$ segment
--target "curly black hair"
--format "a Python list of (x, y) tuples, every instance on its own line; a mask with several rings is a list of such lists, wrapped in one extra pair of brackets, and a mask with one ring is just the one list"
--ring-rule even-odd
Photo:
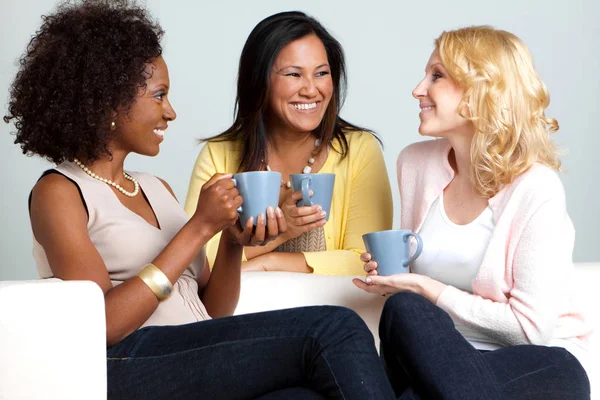
[(84, 0), (76, 3), (69, 1), (60, 4), (52, 15), (42, 16), (43, 24), (29, 43), (20, 61), (20, 68), (11, 87), (8, 112), (3, 119), (7, 124), (13, 119), (16, 129), (15, 144), (20, 144), (24, 154), (41, 156), (57, 164), (79, 157), (86, 162), (92, 162), (104, 155), (111, 156), (108, 146), (111, 136), (111, 124), (115, 112), (128, 112), (140, 88), (145, 87), (145, 82), (148, 77), (144, 72), (147, 63), (162, 54), (160, 41), (164, 32), (159, 24), (152, 20), (145, 9), (128, 0)]

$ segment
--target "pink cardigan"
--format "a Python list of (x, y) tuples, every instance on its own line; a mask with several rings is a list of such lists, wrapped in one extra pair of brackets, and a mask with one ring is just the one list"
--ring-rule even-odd
[[(446, 311), (454, 320), (475, 328), (506, 345), (531, 344), (566, 347), (585, 367), (588, 341), (591, 328), (575, 302), (573, 295), (574, 266), (572, 260), (574, 241), (574, 228), (566, 210), (566, 201), (562, 183), (554, 171), (540, 164), (536, 164), (488, 201), (496, 224), (479, 271), (472, 283), (473, 294), (448, 286), (440, 295), (437, 305)], [(431, 205), (453, 178), (454, 172), (447, 159), (451, 146), (447, 140), (430, 140), (413, 144), (404, 149), (398, 157), (397, 168), (401, 200), (401, 225), (403, 229), (419, 230)]]

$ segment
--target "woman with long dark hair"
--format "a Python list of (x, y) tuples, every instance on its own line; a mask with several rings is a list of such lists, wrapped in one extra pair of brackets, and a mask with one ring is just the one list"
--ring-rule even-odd
[[(340, 117), (346, 86), (346, 70), (343, 50), (340, 44), (318, 21), (300, 12), (282, 12), (264, 19), (251, 32), (242, 51), (239, 64), (235, 122), (226, 131), (209, 139), (199, 155), (193, 171), (185, 209), (191, 215), (195, 210), (200, 188), (214, 173), (233, 173), (241, 171), (271, 170), (282, 172), (280, 214), (287, 222), (288, 230), (266, 246), (244, 249), (244, 270), (281, 270), (324, 274), (353, 275), (363, 274), (360, 253), (364, 251), (362, 237), (364, 233), (391, 228), (392, 200), (386, 169), (378, 141), (372, 132), (351, 124)], [(311, 207), (295, 207), (302, 192), (292, 192), (289, 175), (305, 172), (335, 173), (336, 177), (330, 214), (326, 224), (325, 213), (318, 204)], [(210, 241), (207, 249), (210, 260), (215, 256), (219, 240), (217, 236)], [(259, 218), (256, 226), (264, 226), (266, 218)]]

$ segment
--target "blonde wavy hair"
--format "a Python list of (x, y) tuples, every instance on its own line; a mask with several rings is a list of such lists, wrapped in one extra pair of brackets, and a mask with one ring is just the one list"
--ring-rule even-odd
[(434, 42), (448, 75), (464, 90), (464, 97), (458, 108), (459, 114), (473, 123), (476, 131), (471, 144), (471, 164), (473, 168), (472, 180), (478, 192), (486, 197), (493, 197), (504, 185), (512, 183), (515, 178), (526, 171), (536, 162), (560, 170), (560, 155), (549, 134), (559, 129), (557, 120), (546, 117), (544, 113), (549, 104), (549, 96), (546, 86), (535, 70), (530, 52), (522, 41), (513, 34), (487, 26), (474, 26), (451, 31), (445, 31)]

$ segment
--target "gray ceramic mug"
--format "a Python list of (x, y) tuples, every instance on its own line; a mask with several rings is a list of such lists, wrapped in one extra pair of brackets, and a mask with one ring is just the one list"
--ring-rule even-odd
[[(297, 202), (297, 206), (307, 206), (320, 205), (326, 213), (325, 220), (328, 220), (330, 212), (332, 198), (335, 180), (335, 174), (331, 173), (316, 173), (312, 174), (294, 174), (290, 175), (293, 191), (302, 191), (303, 198)], [(313, 190), (313, 196), (309, 196), (309, 190)]]
[[(387, 230), (364, 234), (363, 239), (366, 249), (371, 255), (371, 259), (377, 262), (377, 271), (378, 275), (387, 276), (396, 274), (409, 272), (409, 266), (420, 254), (422, 250), (422, 239), (418, 234), (408, 230)], [(410, 257), (410, 237), (414, 237), (417, 242), (417, 247), (414, 254)]]
[(242, 228), (250, 217), (254, 217), (254, 226), (257, 222), (258, 215), (262, 213), (267, 217), (266, 209), (270, 206), (274, 209), (278, 207), (281, 181), (281, 175), (279, 172), (265, 171), (252, 171), (235, 174), (232, 179), (235, 185), (243, 199), (242, 205), (238, 210)]

